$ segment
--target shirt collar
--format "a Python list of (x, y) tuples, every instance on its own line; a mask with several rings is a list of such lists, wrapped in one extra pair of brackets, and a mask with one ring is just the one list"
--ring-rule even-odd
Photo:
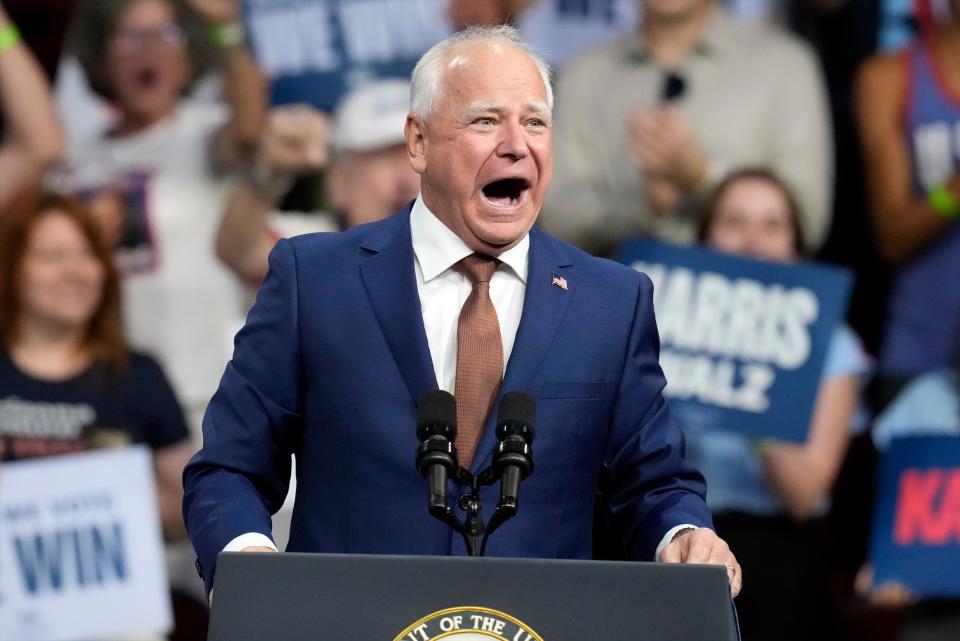
[[(411, 236), (414, 253), (420, 266), (424, 282), (429, 282), (449, 269), (462, 259), (474, 252), (450, 229), (433, 214), (418, 194), (410, 215)], [(526, 283), (528, 270), (529, 234), (525, 234), (518, 244), (496, 257), (511, 269), (522, 282)]]
[[(693, 54), (709, 56), (714, 53), (723, 54), (729, 51), (736, 43), (736, 37), (730, 30), (732, 20), (724, 9), (714, 4), (704, 30), (692, 50)], [(646, 61), (652, 59), (649, 44), (642, 30), (642, 24), (632, 35), (629, 41), (628, 51), (631, 58), (637, 61)]]

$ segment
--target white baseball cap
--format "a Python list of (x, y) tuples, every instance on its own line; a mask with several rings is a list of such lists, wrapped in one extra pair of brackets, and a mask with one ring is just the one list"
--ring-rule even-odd
[(336, 109), (333, 122), (332, 143), (335, 152), (340, 153), (351, 151), (369, 151), (404, 143), (405, 120), (409, 111), (410, 85), (409, 81), (397, 79), (378, 79), (363, 84), (354, 89), (343, 98)]

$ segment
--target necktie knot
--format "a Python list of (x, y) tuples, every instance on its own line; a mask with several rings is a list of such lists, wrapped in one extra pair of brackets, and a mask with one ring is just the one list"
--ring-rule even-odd
[(472, 284), (483, 283), (489, 283), (496, 268), (499, 261), (495, 258), (487, 255), (475, 253), (467, 256), (459, 261), (457, 265), (459, 271), (468, 277)]

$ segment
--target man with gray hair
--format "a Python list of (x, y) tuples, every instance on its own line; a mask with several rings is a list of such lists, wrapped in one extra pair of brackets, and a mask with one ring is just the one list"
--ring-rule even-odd
[[(588, 255), (533, 228), (552, 175), (550, 72), (507, 27), (468, 30), (434, 46), (416, 66), (405, 132), (409, 161), (421, 178), (421, 193), (411, 205), (387, 220), (336, 234), (306, 236), (278, 243), (271, 256), (270, 269), (204, 420), (204, 446), (185, 471), (184, 517), (209, 589), (220, 550), (274, 551), (269, 515), (279, 507), (287, 490), (291, 452), (297, 457), (297, 498), (288, 551), (466, 555), (464, 540), (425, 510), (425, 483), (411, 461), (417, 449), (416, 400), (438, 388), (455, 394), (459, 464), (476, 474), (489, 465), (497, 442), (490, 409), (505, 391), (524, 390), (537, 400), (536, 470), (524, 481), (520, 511), (489, 540), (485, 553), (495, 557), (590, 558), (595, 496), (601, 493), (606, 511), (630, 552), (638, 559), (726, 565), (734, 595), (741, 585), (739, 564), (725, 543), (712, 531), (702, 476), (685, 463), (683, 435), (664, 403), (650, 280), (634, 270)], [(484, 487), (479, 494), (486, 505), (497, 504), (498, 488)], [(467, 489), (450, 480), (448, 489), (453, 496)]]

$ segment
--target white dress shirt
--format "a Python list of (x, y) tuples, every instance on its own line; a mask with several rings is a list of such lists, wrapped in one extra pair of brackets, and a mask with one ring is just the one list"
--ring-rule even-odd
[[(410, 223), (418, 293), (430, 352), (439, 388), (453, 394), (455, 385), (458, 323), (460, 310), (473, 288), (468, 277), (454, 268), (461, 259), (474, 253), (460, 238), (428, 209), (419, 197), (412, 208)], [(518, 244), (498, 256), (500, 262), (489, 284), (490, 295), (497, 313), (503, 347), (503, 361), (505, 370), (511, 354), (522, 312), (528, 269), (529, 235), (525, 235)]]
[[(417, 287), (430, 354), (439, 387), (452, 394), (455, 388), (458, 321), (461, 307), (471, 292), (472, 284), (466, 276), (454, 268), (459, 261), (474, 252), (455, 233), (436, 217), (418, 196), (411, 211), (410, 221)], [(521, 318), (528, 270), (529, 235), (525, 235), (518, 244), (498, 256), (500, 261), (490, 282), (490, 295), (498, 316), (503, 347), (503, 364), (507, 366)], [(230, 541), (223, 551), (239, 551), (248, 546), (276, 547), (271, 539), (259, 533), (246, 533)], [(655, 560), (677, 532), (696, 526), (683, 524), (669, 530), (657, 547)]]

